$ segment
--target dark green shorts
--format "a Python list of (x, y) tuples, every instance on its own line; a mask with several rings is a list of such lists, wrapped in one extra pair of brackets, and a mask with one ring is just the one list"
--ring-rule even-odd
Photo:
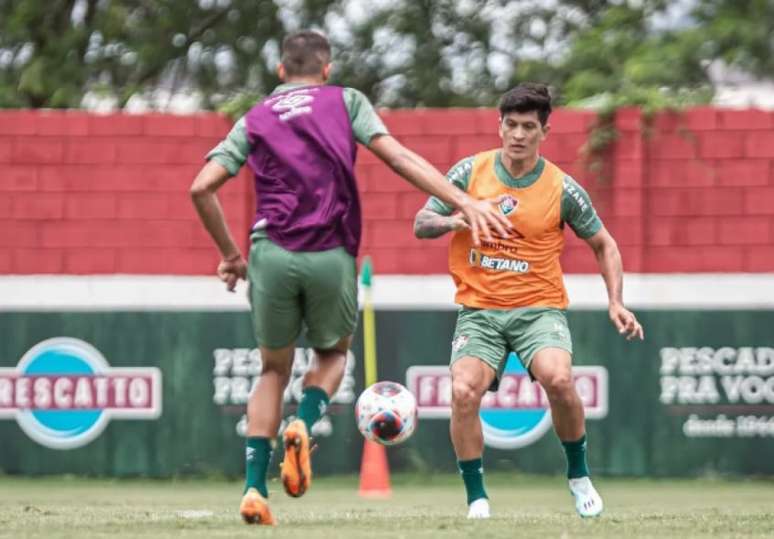
[(358, 311), (356, 260), (342, 248), (316, 252), (291, 252), (280, 247), (264, 236), (254, 235), (249, 257), (248, 277), (250, 286), (249, 296), (257, 345), (273, 349), (285, 347), (296, 341), (305, 325), (307, 345), (319, 349), (329, 349), (344, 337), (351, 335), (355, 331)]
[(508, 354), (512, 351), (516, 353), (527, 371), (536, 352), (544, 348), (554, 347), (563, 349), (572, 354), (572, 342), (564, 310), (549, 308), (522, 308), (509, 310), (477, 309), (463, 307), (459, 312), (452, 345), (451, 363), (464, 356), (471, 356), (480, 359), (495, 370), (498, 380), (505, 366)]

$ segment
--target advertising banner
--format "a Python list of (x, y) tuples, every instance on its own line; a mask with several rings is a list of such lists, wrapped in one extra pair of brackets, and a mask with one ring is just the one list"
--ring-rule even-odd
[[(12, 474), (77, 474), (160, 477), (191, 474), (237, 476), (242, 475), (246, 399), (261, 370), (261, 355), (255, 348), (247, 312), (138, 311), (134, 312), (0, 312), (0, 472)], [(774, 349), (774, 311), (734, 311), (650, 310), (637, 312), (645, 328), (645, 342), (627, 342), (617, 334), (603, 311), (569, 311), (568, 316), (574, 344), (574, 380), (586, 411), (590, 465), (596, 474), (667, 476), (714, 474), (749, 475), (774, 473)], [(418, 397), (420, 423), (412, 439), (387, 451), (394, 471), (454, 471), (455, 460), (448, 433), (450, 386), (448, 363), (456, 312), (445, 310), (377, 311), (378, 379), (402, 382)], [(565, 462), (554, 432), (546, 395), (512, 356), (497, 392), (487, 394), (482, 408), (487, 468), (561, 474)], [(320, 448), (314, 456), (316, 474), (357, 472), (363, 443), (353, 418), (354, 401), (363, 387), (362, 338), (358, 335), (348, 360), (346, 375), (324, 418), (313, 429)], [(284, 397), (285, 420), (296, 413), (301, 381), (312, 354), (301, 341), (296, 352), (292, 378)]]

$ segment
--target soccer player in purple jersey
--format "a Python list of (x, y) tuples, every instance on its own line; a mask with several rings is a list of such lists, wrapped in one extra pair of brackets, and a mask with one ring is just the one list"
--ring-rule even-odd
[[(275, 524), (267, 502), (266, 472), (271, 455), (271, 440), (277, 435), (281, 419), (282, 396), (290, 377), (296, 340), (305, 325), (306, 339), (316, 353), (303, 382), (303, 392), (296, 420), (288, 425), (282, 437), (285, 453), (280, 475), (287, 494), (296, 497), (303, 495), (312, 483), (308, 436), (312, 426), (322, 415), (344, 376), (347, 353), (357, 321), (356, 259), (361, 237), (361, 209), (353, 170), (359, 141), (408, 182), (459, 210), (471, 228), (476, 244), (480, 236), (491, 240), (491, 232), (506, 236), (511, 225), (490, 202), (474, 199), (451, 184), (432, 165), (391, 137), (366, 97), (359, 91), (325, 84), (331, 72), (331, 50), (327, 39), (317, 32), (301, 31), (284, 38), (278, 74), (283, 83), (239, 120), (225, 139), (207, 155), (208, 161), (192, 183), (191, 196), (203, 224), (216, 243), (222, 258), (216, 273), (231, 292), (239, 279), (248, 279), (254, 329), (262, 360), (262, 375), (249, 397), (247, 408), (246, 486), (239, 512), (247, 523)], [(227, 226), (215, 192), (246, 163), (254, 174), (258, 206), (252, 231), (249, 263), (244, 259)]]

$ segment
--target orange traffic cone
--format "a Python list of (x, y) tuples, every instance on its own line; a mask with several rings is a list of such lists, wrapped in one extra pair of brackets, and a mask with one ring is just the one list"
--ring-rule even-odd
[(361, 464), (359, 494), (361, 497), (376, 498), (387, 498), (391, 496), (391, 489), (389, 475), (389, 468), (386, 455), (386, 450), (384, 446), (375, 442), (366, 439), (364, 446)]

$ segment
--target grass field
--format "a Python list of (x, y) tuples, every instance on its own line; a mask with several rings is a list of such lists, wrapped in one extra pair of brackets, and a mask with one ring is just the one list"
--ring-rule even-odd
[(357, 478), (330, 478), (316, 480), (311, 491), (301, 500), (287, 498), (277, 483), (270, 485), (272, 506), (280, 525), (275, 528), (245, 526), (236, 513), (241, 491), (240, 483), (217, 481), (118, 481), (63, 478), (32, 479), (0, 477), (0, 537), (90, 538), (169, 537), (204, 538), (222, 537), (333, 538), (389, 537), (394, 538), (490, 538), (659, 537), (774, 537), (774, 481), (664, 481), (601, 479), (596, 483), (607, 504), (603, 517), (585, 522), (576, 516), (563, 479), (495, 474), (487, 478), (494, 516), (490, 521), (468, 522), (463, 518), (465, 509), (461, 482), (456, 476), (393, 476), (393, 497), (388, 501), (364, 500), (357, 497)]

